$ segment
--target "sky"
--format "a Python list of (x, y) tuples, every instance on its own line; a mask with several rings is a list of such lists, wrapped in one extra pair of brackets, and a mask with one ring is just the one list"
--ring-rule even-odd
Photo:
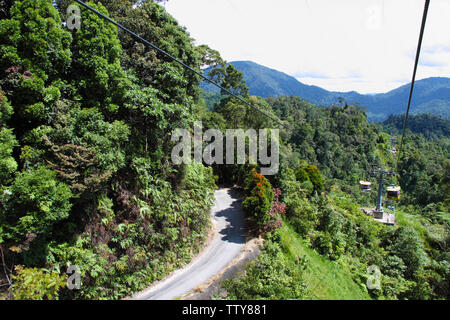
[[(360, 93), (381, 93), (394, 89), (411, 81), (425, 0), (169, 0), (165, 4), (166, 10), (177, 19), (181, 26), (185, 26), (196, 45), (205, 44), (220, 52), (222, 57), (228, 62), (250, 60), (270, 68), (275, 69), (293, 76), (303, 83), (318, 86), (331, 91), (356, 91)], [(429, 9), (416, 80), (431, 77), (450, 77), (450, 0), (431, 0)]]

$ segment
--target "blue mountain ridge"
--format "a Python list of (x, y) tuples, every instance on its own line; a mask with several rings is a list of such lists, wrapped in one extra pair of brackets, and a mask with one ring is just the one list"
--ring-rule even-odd
[[(361, 94), (355, 91), (347, 92), (336, 92), (326, 90), (317, 86), (304, 84), (292, 76), (276, 70), (268, 68), (251, 61), (232, 61), (231, 64), (242, 73), (251, 95), (263, 97), (275, 96), (297, 96), (311, 103), (323, 106), (328, 106), (337, 103), (340, 98), (344, 98), (348, 104), (359, 104), (366, 108), (369, 120), (378, 121), (383, 121), (391, 114), (400, 114), (405, 112), (409, 95), (410, 84), (406, 84), (398, 88), (385, 93), (371, 94)], [(450, 78), (444, 77), (432, 77), (416, 81), (410, 110), (411, 114), (428, 113), (450, 117)], [(219, 93), (219, 89), (211, 84), (204, 82), (200, 86), (207, 91)], [(209, 72), (210, 68), (204, 70), (205, 74)]]

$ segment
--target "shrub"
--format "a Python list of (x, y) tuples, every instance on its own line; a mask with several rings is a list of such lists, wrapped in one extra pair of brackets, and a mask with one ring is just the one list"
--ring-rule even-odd
[(0, 128), (0, 185), (10, 182), (12, 175), (17, 169), (17, 163), (12, 156), (13, 148), (18, 145), (17, 141), (11, 129)]
[(255, 169), (252, 169), (250, 173), (245, 180), (245, 185), (244, 189), (246, 197), (243, 203), (244, 209), (249, 216), (249, 218), (258, 228), (262, 229), (265, 224), (269, 222), (271, 218), (268, 214), (269, 210), (271, 210), (274, 197), (270, 182), (261, 174), (257, 173)]
[(228, 299), (271, 299), (275, 300), (286, 299), (302, 299), (305, 294), (305, 286), (302, 277), (302, 268), (297, 264), (289, 260), (283, 253), (279, 245), (271, 241), (266, 241), (265, 247), (258, 259), (252, 262), (243, 276), (237, 279), (224, 281), (224, 286), (229, 292)]
[(298, 233), (305, 237), (309, 232), (315, 229), (319, 222), (318, 217), (318, 212), (316, 207), (311, 204), (308, 200), (302, 197), (295, 195), (290, 196), (286, 199), (287, 209), (287, 213), (290, 221)]
[(13, 281), (12, 296), (13, 300), (41, 300), (46, 299), (51, 300), (58, 299), (58, 290), (66, 285), (67, 277), (66, 275), (60, 275), (54, 272), (49, 272), (45, 269), (31, 268), (24, 268), (23, 266), (17, 265), (15, 269), (16, 274), (12, 276)]
[(309, 179), (313, 185), (314, 187), (314, 191), (317, 192), (321, 192), (323, 189), (323, 180), (321, 175), (320, 172), (316, 166), (312, 165), (308, 165), (305, 169), (308, 175)]
[(407, 267), (405, 273), (405, 278), (410, 279), (422, 268), (429, 262), (426, 254), (424, 250), (423, 243), (416, 231), (411, 227), (402, 227), (397, 230), (396, 234), (396, 238), (393, 244), (389, 248), (391, 252), (401, 258), (405, 263)]
[(68, 186), (56, 179), (56, 173), (44, 167), (30, 169), (19, 174), (16, 178), (10, 189), (11, 195), (9, 199), (4, 203), (8, 228), (11, 232), (10, 236), (13, 236), (13, 240), (19, 240), (28, 233), (43, 234), (48, 234), (54, 224), (68, 217), (71, 206), (70, 200), (72, 194)]
[(307, 172), (304, 167), (298, 167), (296, 171), (295, 172), (295, 176), (297, 181), (302, 182), (308, 181), (310, 180)]
[(271, 210), (268, 213), (270, 219), (269, 221), (265, 223), (263, 230), (265, 232), (272, 232), (276, 230), (277, 229), (282, 227), (282, 221), (280, 217), (281, 215), (285, 214), (286, 208), (286, 204), (282, 203), (280, 203), (280, 196), (282, 195), (282, 191), (278, 188), (276, 188), (272, 190), (274, 197)]

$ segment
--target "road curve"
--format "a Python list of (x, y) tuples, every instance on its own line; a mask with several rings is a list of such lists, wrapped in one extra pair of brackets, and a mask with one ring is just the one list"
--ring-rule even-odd
[(141, 300), (171, 300), (184, 295), (193, 289), (207, 281), (222, 271), (235, 258), (240, 254), (245, 242), (244, 217), (241, 203), (239, 200), (239, 194), (236, 190), (227, 188), (217, 190), (214, 194), (215, 203), (211, 210), (210, 216), (215, 226), (215, 233), (212, 240), (206, 248), (187, 266), (174, 272), (171, 276), (132, 297), (132, 299)]

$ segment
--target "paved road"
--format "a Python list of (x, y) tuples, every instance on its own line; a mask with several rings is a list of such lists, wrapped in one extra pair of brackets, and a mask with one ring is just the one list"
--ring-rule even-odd
[(224, 188), (218, 190), (214, 193), (215, 199), (215, 204), (212, 208), (210, 213), (212, 220), (215, 224), (216, 232), (213, 239), (204, 251), (188, 265), (184, 268), (176, 271), (173, 275), (153, 286), (134, 296), (133, 299), (144, 300), (170, 300), (182, 296), (198, 286), (204, 283), (219, 273), (235, 258), (239, 255), (244, 244), (245, 239), (244, 232), (244, 216), (239, 198), (239, 194), (233, 189)]

